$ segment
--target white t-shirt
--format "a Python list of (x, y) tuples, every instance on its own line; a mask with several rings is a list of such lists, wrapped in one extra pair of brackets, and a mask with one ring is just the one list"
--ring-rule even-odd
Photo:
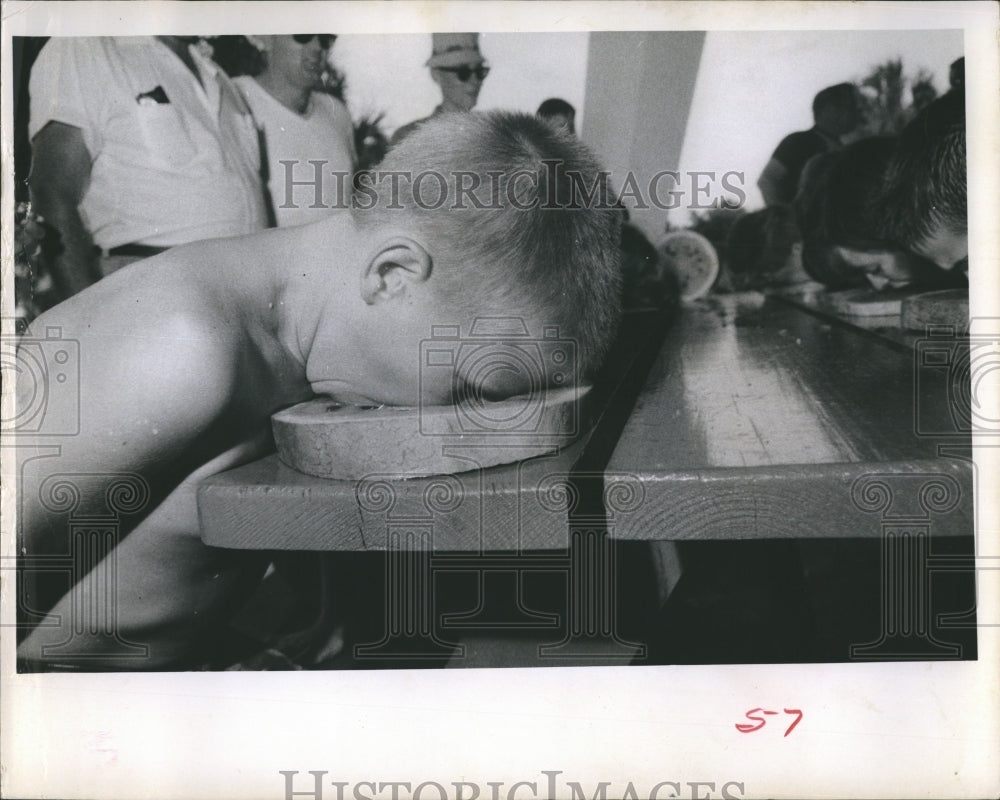
[(242, 76), (234, 79), (243, 92), (258, 124), (264, 130), (269, 178), (268, 185), (278, 227), (298, 225), (321, 219), (337, 208), (346, 208), (350, 200), (351, 178), (356, 162), (352, 121), (345, 104), (322, 92), (312, 92), (306, 114), (299, 115), (274, 98), (250, 76)]
[(257, 132), (247, 104), (227, 76), (210, 60), (189, 48), (202, 77), (202, 84), (167, 46), (152, 37), (54, 37), (43, 47), (32, 69), (29, 88), (31, 101), (29, 134), (32, 138), (51, 120), (80, 128), (92, 160), (90, 182), (80, 206), (81, 216), (97, 245), (107, 250), (128, 243), (171, 246), (203, 239), (250, 233), (267, 226), (266, 208), (261, 180)]

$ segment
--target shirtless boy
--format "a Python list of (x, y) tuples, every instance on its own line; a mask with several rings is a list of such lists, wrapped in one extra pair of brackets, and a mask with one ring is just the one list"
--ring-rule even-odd
[[(461, 376), (443, 376), (434, 383), (419, 380), (419, 344), (434, 324), (460, 324), (466, 333), (477, 316), (522, 317), (534, 335), (550, 324), (575, 341), (583, 373), (600, 364), (615, 332), (619, 311), (618, 212), (610, 203), (561, 208), (551, 198), (565, 197), (573, 171), (589, 186), (605, 179), (587, 148), (528, 115), (444, 115), (428, 122), (392, 152), (380, 169), (416, 176), (433, 171), (444, 177), (448, 195), (441, 203), (439, 179), (372, 181), (353, 208), (311, 225), (179, 247), (110, 276), (38, 318), (31, 327), (36, 336), (58, 327), (63, 338), (80, 342), (79, 433), (18, 439), (20, 553), (32, 557), (67, 554), (70, 544), (66, 518), (46, 495), (45, 477), (77, 474), (86, 491), (76, 514), (100, 507), (114, 476), (132, 472), (149, 484), (151, 510), (123, 520), (122, 537), (114, 551), (117, 579), (115, 626), (118, 637), (149, 648), (140, 664), (101, 660), (108, 638), (82, 629), (69, 636), (74, 610), (66, 578), (54, 589), (39, 575), (21, 604), (49, 616), (27, 633), (18, 650), (22, 663), (31, 667), (68, 664), (86, 669), (168, 669), (196, 665), (224, 621), (262, 575), (267, 557), (209, 548), (199, 540), (195, 492), (201, 478), (264, 455), (270, 447), (269, 416), (278, 409), (320, 394), (347, 404), (448, 404)], [(509, 373), (494, 372), (482, 392), (498, 398), (527, 390)], [(104, 574), (99, 564), (76, 583), (76, 596), (99, 599)], [(54, 412), (43, 419), (41, 434), (74, 429)], [(18, 399), (27, 404), (38, 387), (21, 380)], [(560, 163), (554, 180), (546, 159)]]

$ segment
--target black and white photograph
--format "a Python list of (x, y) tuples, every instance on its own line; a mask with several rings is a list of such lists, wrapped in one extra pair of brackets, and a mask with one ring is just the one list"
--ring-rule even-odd
[(3, 2), (3, 326), (2, 763), (2, 796), (30, 798), (541, 798), (994, 797), (999, 795), (1000, 518), (996, 506), (1000, 411), (997, 7), (992, 3)]

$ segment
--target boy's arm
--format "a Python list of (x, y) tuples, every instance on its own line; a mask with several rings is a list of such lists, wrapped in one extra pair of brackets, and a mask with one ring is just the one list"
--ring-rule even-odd
[[(138, 474), (148, 481), (184, 468), (195, 443), (203, 445), (213, 425), (224, 412), (233, 394), (235, 359), (223, 332), (182, 312), (165, 315), (151, 308), (144, 316), (108, 298), (100, 284), (36, 319), (32, 331), (58, 330), (61, 340), (79, 349), (79, 386), (38, 386), (32, 377), (17, 381), (18, 408), (26, 408), (40, 392), (77, 392), (75, 399), (63, 393), (58, 402), (49, 402), (37, 427), (38, 435), (18, 439), (22, 546), (31, 554), (65, 553), (67, 532), (60, 516), (48, 509), (40, 491), (46, 478), (64, 473), (86, 487), (87, 496), (76, 514), (88, 514), (88, 500), (99, 514), (107, 487), (122, 473)], [(148, 321), (141, 326), (109, 323), (108, 317), (123, 314)]]

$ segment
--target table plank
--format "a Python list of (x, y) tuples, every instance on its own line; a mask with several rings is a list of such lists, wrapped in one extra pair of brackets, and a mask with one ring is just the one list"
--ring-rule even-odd
[[(662, 349), (606, 469), (607, 475), (634, 474), (645, 496), (637, 508), (616, 515), (614, 536), (635, 539), (696, 539), (793, 538), (879, 535), (882, 519), (857, 499), (865, 481), (881, 474), (897, 503), (908, 502), (917, 516), (923, 513), (919, 492), (937, 474), (946, 493), (958, 496), (957, 506), (935, 522), (935, 533), (972, 534), (972, 467), (966, 458), (939, 458), (937, 438), (915, 434), (914, 408), (919, 400), (922, 414), (947, 420), (949, 398), (915, 382), (914, 351), (905, 344), (811, 312), (772, 296), (750, 293), (707, 300), (685, 308)], [(968, 436), (948, 439), (961, 451), (972, 447)]]
[(585, 443), (581, 441), (559, 452), (515, 464), (436, 477), (405, 480), (397, 475), (371, 475), (359, 481), (330, 480), (307, 475), (285, 465), (274, 455), (205, 480), (199, 488), (198, 499), (203, 541), (210, 545), (246, 549), (331, 550), (417, 550), (421, 549), (475, 551), (566, 547), (568, 539), (567, 515), (561, 509), (551, 510), (539, 504), (537, 486), (549, 476), (568, 475)]

